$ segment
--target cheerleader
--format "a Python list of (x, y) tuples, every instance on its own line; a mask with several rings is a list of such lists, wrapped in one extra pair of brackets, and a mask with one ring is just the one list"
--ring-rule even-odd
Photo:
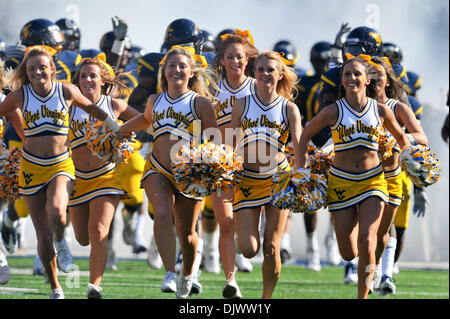
[[(74, 188), (68, 203), (72, 224), (77, 241), (83, 246), (91, 245), (89, 261), (90, 269), (90, 281), (88, 285), (87, 297), (97, 299), (102, 298), (102, 288), (100, 287), (108, 255), (108, 233), (115, 211), (120, 199), (125, 193), (122, 188), (115, 162), (107, 162), (96, 157), (88, 147), (86, 135), (86, 124), (92, 120), (89, 114), (78, 108), (72, 108), (70, 115), (70, 125), (69, 136), (73, 162), (75, 167), (75, 179)], [(107, 69), (106, 62), (95, 58), (87, 58), (82, 61), (79, 70), (75, 76), (74, 81), (86, 98), (114, 118), (129, 119), (140, 113), (133, 109), (123, 100), (110, 97), (109, 93), (117, 88), (121, 88), (120, 83), (111, 68)]]
[(16, 119), (23, 122), (23, 127), (19, 128), (25, 136), (20, 167), (19, 192), (24, 198), (36, 231), (39, 256), (46, 272), (51, 289), (50, 299), (61, 299), (65, 297), (58, 280), (57, 271), (57, 261), (53, 244), (55, 230), (63, 228), (67, 220), (66, 211), (75, 171), (68, 147), (69, 115), (69, 109), (71, 105), (79, 107), (101, 121), (113, 131), (117, 131), (119, 127), (112, 117), (82, 95), (79, 89), (72, 84), (55, 82), (56, 70), (52, 56), (55, 52), (50, 48), (38, 46), (28, 48), (26, 55), (21, 63), (12, 73), (11, 81), (12, 91), (0, 106), (0, 116), (12, 112), (22, 111), (22, 115)]
[[(1, 285), (5, 284), (9, 281), (10, 277), (10, 268), (5, 255), (0, 249), (0, 283)], [(6, 97), (2, 92), (5, 84), (3, 69), (3, 62), (4, 61), (0, 60), (0, 103), (3, 102)], [(5, 127), (5, 122), (1, 117), (0, 120), (0, 143), (3, 143), (3, 135)], [(4, 203), (0, 201), (0, 205), (1, 207)]]
[(264, 258), (262, 267), (263, 285), (262, 298), (271, 298), (281, 272), (280, 244), (289, 211), (288, 209), (281, 210), (270, 204), (270, 191), (273, 175), (279, 170), (290, 170), (284, 151), (289, 135), (296, 149), (302, 131), (300, 114), (297, 106), (291, 102), (297, 77), (292, 69), (285, 65), (278, 54), (272, 51), (264, 51), (257, 58), (255, 62), (255, 84), (251, 94), (238, 100), (232, 110), (231, 127), (241, 132), (241, 137), (237, 146), (244, 159), (244, 171), (242, 181), (235, 189), (233, 204), (233, 209), (239, 249), (246, 258), (252, 258), (257, 254), (260, 248), (259, 222), (263, 206), (265, 210), (265, 223), (262, 247)]
[[(220, 80), (218, 84), (219, 90), (215, 91), (216, 100), (215, 109), (218, 125), (222, 136), (227, 136), (225, 131), (231, 127), (231, 113), (234, 105), (238, 99), (254, 92), (253, 65), (258, 53), (252, 42), (251, 36), (248, 31), (242, 31), (238, 29), (232, 34), (227, 34), (222, 36), (223, 40), (216, 56), (216, 73)], [(221, 190), (220, 194), (216, 192), (211, 197), (214, 216), (219, 224), (219, 229), (220, 233), (218, 246), (226, 279), (226, 284), (223, 290), (223, 298), (241, 298), (242, 296), (238, 286), (235, 280), (235, 256), (238, 269), (243, 268), (242, 262), (250, 265), (246, 267), (247, 271), (252, 271), (252, 264), (240, 254), (236, 255), (236, 251), (234, 238), (235, 232), (232, 204), (233, 193), (232, 189), (228, 190)], [(204, 246), (209, 247), (215, 244), (213, 240), (207, 240), (210, 238), (205, 237)], [(203, 225), (212, 219), (202, 218)], [(208, 232), (204, 229), (205, 236), (208, 236)]]
[[(382, 255), (382, 262), (380, 292), (384, 295), (395, 293), (396, 287), (392, 280), (395, 250), (396, 250), (396, 241), (395, 227), (391, 227), (403, 197), (403, 181), (406, 173), (401, 170), (399, 159), (400, 155), (400, 150), (397, 143), (392, 150), (392, 155), (381, 161), (386, 180), (389, 196), (389, 202), (385, 207), (383, 213), (377, 235), (376, 262), (378, 266)], [(375, 74), (376, 78), (370, 85), (369, 95), (380, 103), (387, 105), (392, 111), (398, 123), (407, 130), (407, 136), (411, 144), (418, 143), (416, 144), (428, 145), (428, 140), (420, 124), (411, 108), (400, 100), (404, 91), (402, 82), (398, 80), (396, 74), (390, 65), (389, 60), (374, 57), (369, 60), (377, 65)], [(377, 282), (374, 282), (375, 288), (379, 288)], [(389, 133), (386, 138), (389, 139)]]
[(300, 141), (299, 148), (300, 167), (306, 167), (308, 144), (312, 136), (328, 125), (332, 131), (332, 136), (335, 148), (335, 155), (328, 178), (328, 209), (331, 213), (341, 255), (346, 260), (351, 260), (359, 255), (358, 274), (358, 298), (366, 298), (372, 281), (375, 267), (375, 252), (377, 240), (377, 233), (384, 207), (388, 200), (387, 184), (378, 155), (379, 126), (383, 124), (394, 136), (401, 148), (411, 143), (402, 131), (389, 107), (367, 97), (366, 90), (373, 76), (372, 67), (367, 62), (360, 58), (352, 58), (345, 62), (341, 70), (342, 85), (340, 91), (341, 99), (326, 107), (310, 121), (303, 131)]
[[(189, 49), (176, 46), (172, 48), (161, 62), (158, 78), (158, 85), (162, 93), (149, 96), (144, 113), (127, 122), (120, 128), (119, 136), (127, 132), (144, 130), (151, 124), (154, 141), (151, 155), (146, 164), (145, 172), (142, 178), (142, 184), (153, 207), (154, 217), (154, 234), (156, 243), (166, 270), (166, 276), (161, 288), (164, 293), (176, 290), (177, 298), (188, 298), (195, 276), (193, 272), (198, 242), (198, 235), (196, 231), (196, 223), (202, 207), (203, 198), (197, 198), (179, 191), (175, 182), (174, 176), (171, 170), (171, 154), (176, 153), (180, 146), (179, 139), (189, 142), (200, 142), (200, 137), (194, 134), (210, 128), (217, 128), (213, 106), (211, 102), (212, 95), (208, 92), (207, 83), (213, 83), (213, 79), (207, 74), (207, 69), (199, 64), (195, 58), (203, 63), (200, 56), (195, 56)], [(176, 284), (175, 264), (176, 246), (172, 220), (173, 217), (183, 257), (183, 264), (181, 272)], [(207, 139), (214, 142), (214, 136), (205, 133)]]

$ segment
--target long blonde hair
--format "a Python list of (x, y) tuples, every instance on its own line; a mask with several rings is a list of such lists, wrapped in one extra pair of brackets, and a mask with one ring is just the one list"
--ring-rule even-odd
[(174, 55), (179, 54), (186, 56), (188, 59), (189, 66), (194, 75), (188, 82), (188, 88), (193, 91), (203, 96), (209, 98), (212, 102), (214, 99), (214, 95), (210, 91), (209, 87), (212, 86), (217, 89), (216, 85), (210, 70), (206, 67), (203, 66), (194, 59), (191, 53), (187, 49), (180, 47), (176, 47), (169, 50), (165, 57), (162, 61), (158, 73), (158, 88), (160, 92), (166, 92), (168, 89), (168, 84), (167, 80), (165, 76), (165, 71), (167, 63), (170, 57)]
[(4, 71), (4, 64), (3, 60), (0, 59), (0, 93), (4, 92), (3, 91), (3, 88), (6, 87), (6, 81)]
[(26, 71), (26, 66), (27, 62), (31, 57), (38, 56), (46, 56), (49, 60), (52, 71), (51, 80), (54, 81), (56, 80), (56, 69), (52, 55), (49, 51), (42, 47), (34, 47), (26, 53), (24, 58), (17, 68), (14, 69), (8, 76), (8, 85), (12, 90), (17, 89), (22, 86), (30, 83)]
[(296, 98), (298, 91), (296, 85), (298, 78), (294, 70), (286, 65), (285, 64), (278, 53), (273, 51), (265, 50), (260, 53), (255, 62), (255, 69), (259, 61), (263, 59), (275, 60), (277, 63), (279, 71), (283, 75), (282, 79), (278, 81), (276, 90), (279, 95), (291, 101), (292, 101)]

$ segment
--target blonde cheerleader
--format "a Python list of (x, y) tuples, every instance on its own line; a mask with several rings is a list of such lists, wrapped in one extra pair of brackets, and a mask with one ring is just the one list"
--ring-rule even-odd
[[(288, 68), (283, 62), (278, 54), (272, 51), (264, 51), (257, 58), (255, 62), (255, 90), (249, 95), (238, 100), (232, 110), (231, 127), (240, 132), (237, 148), (244, 159), (244, 171), (242, 181), (234, 190), (233, 208), (239, 249), (247, 259), (254, 257), (262, 246), (264, 258), (262, 269), (263, 285), (262, 298), (271, 298), (277, 283), (281, 269), (280, 246), (281, 239), (289, 211), (288, 209), (280, 209), (270, 204), (270, 193), (273, 176), (276, 172), (290, 169), (284, 150), (290, 134), (293, 146), (297, 148), (301, 132), (301, 119), (297, 106), (291, 102), (297, 77), (292, 69)], [(263, 237), (263, 243), (260, 244), (259, 221), (264, 206), (266, 220)]]
[(15, 118), (23, 123), (22, 133), (26, 136), (23, 145), (19, 181), (19, 194), (24, 197), (36, 231), (39, 255), (47, 275), (51, 288), (50, 299), (61, 299), (65, 297), (58, 280), (57, 271), (57, 262), (53, 242), (55, 229), (63, 228), (67, 221), (66, 212), (69, 195), (71, 193), (75, 170), (68, 147), (69, 111), (71, 106), (79, 107), (101, 121), (114, 132), (118, 130), (119, 126), (114, 119), (81, 94), (79, 89), (72, 84), (55, 82), (56, 70), (53, 60), (54, 49), (42, 46), (28, 47), (25, 57), (22, 62), (12, 73), (10, 84), (13, 90), (0, 106), (0, 116), (13, 112), (23, 113)]
[[(176, 292), (177, 298), (187, 298), (191, 291), (195, 276), (193, 272), (198, 242), (198, 235), (196, 231), (196, 223), (201, 210), (203, 198), (199, 198), (182, 192), (178, 189), (171, 169), (172, 161), (172, 155), (179, 151), (180, 141), (200, 143), (199, 134), (209, 128), (218, 129), (211, 100), (212, 97), (207, 88), (207, 83), (213, 83), (212, 78), (208, 75), (204, 59), (195, 55), (189, 48), (173, 47), (162, 60), (160, 65), (158, 86), (162, 93), (150, 96), (144, 113), (125, 123), (119, 130), (119, 136), (127, 132), (144, 130), (151, 125), (154, 141), (151, 155), (146, 164), (145, 172), (142, 178), (142, 184), (153, 207), (154, 217), (154, 237), (166, 271), (166, 275), (160, 289), (164, 292)], [(183, 257), (183, 267), (176, 283), (175, 260), (176, 249), (172, 218), (174, 219)], [(206, 139), (215, 142), (214, 137), (207, 134)]]

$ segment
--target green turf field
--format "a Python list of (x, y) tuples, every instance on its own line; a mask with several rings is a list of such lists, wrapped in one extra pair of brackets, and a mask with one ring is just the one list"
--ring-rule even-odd
[[(303, 266), (288, 265), (283, 267), (280, 279), (273, 296), (276, 299), (352, 299), (356, 297), (357, 289), (356, 285), (343, 285), (343, 267), (333, 267), (323, 266), (320, 272), (305, 270)], [(150, 270), (145, 260), (118, 260), (118, 271), (106, 270), (102, 285), (104, 299), (175, 299), (175, 294), (161, 293), (160, 286), (164, 274), (163, 270)], [(397, 293), (388, 299), (449, 299), (449, 272), (433, 270), (408, 270), (402, 269), (394, 279), (397, 286)], [(0, 299), (48, 299), (50, 286), (44, 282), (44, 277), (32, 275), (33, 257), (23, 257), (11, 255), (7, 258), (11, 268), (11, 279), (8, 284), (0, 287)], [(84, 258), (74, 258), (75, 271), (68, 275), (63, 273), (59, 279), (65, 294), (66, 299), (85, 299), (88, 280), (88, 260)], [(244, 298), (256, 299), (261, 297), (262, 285), (261, 265), (254, 265), (254, 271), (250, 273), (237, 273), (237, 280)], [(191, 299), (222, 299), (221, 292), (224, 282), (224, 276), (202, 272), (199, 280), (203, 286), (203, 291), (201, 295), (193, 295)], [(385, 299), (383, 297), (373, 294), (368, 299)]]

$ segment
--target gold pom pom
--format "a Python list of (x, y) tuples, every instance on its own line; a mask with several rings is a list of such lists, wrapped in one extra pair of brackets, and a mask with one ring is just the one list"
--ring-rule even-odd
[(402, 167), (406, 170), (408, 175), (415, 185), (419, 187), (424, 187), (429, 186), (435, 183), (439, 180), (441, 173), (440, 166), (440, 162), (434, 152), (428, 147), (421, 145), (407, 145), (402, 150), (400, 156), (400, 160)]
[(196, 146), (186, 143), (182, 145), (172, 161), (172, 170), (179, 189), (181, 192), (197, 197), (204, 197), (209, 195), (210, 193), (219, 189), (224, 189), (232, 187), (240, 182), (242, 178), (242, 174), (243, 162), (241, 157), (237, 155), (229, 145), (223, 144), (220, 145), (209, 142)]
[(10, 150), (6, 149), (5, 145), (1, 142), (0, 149), (0, 197), (3, 200), (8, 202), (13, 201), (19, 198), (18, 192), (20, 160), (22, 155), (22, 149), (20, 148), (14, 147)]
[[(106, 162), (114, 162), (118, 164), (127, 162), (134, 150), (134, 146), (135, 133), (130, 133), (119, 140), (116, 134), (111, 131), (100, 121), (94, 121), (86, 124), (85, 134), (87, 141), (87, 146), (96, 157)], [(115, 120), (120, 124), (123, 122), (119, 120)]]

